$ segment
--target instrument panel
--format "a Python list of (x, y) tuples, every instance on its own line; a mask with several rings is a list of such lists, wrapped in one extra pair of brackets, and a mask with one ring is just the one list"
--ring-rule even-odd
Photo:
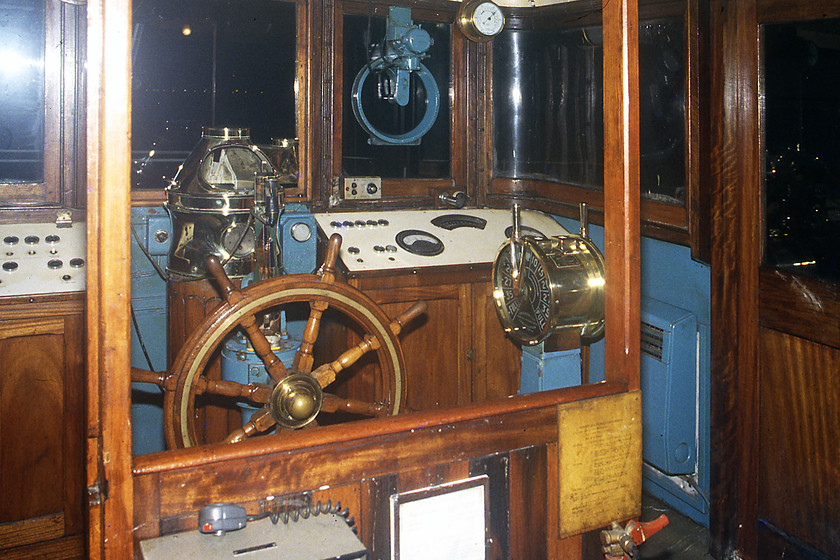
[[(491, 264), (499, 248), (510, 234), (510, 211), (503, 209), (460, 209), (456, 210), (406, 210), (321, 213), (314, 215), (321, 233), (327, 238), (336, 232), (343, 237), (340, 258), (350, 272), (419, 268), (469, 264)], [(523, 231), (534, 232), (544, 236), (567, 235), (567, 231), (549, 215), (536, 211), (524, 210), (522, 214)]]
[(62, 228), (53, 223), (0, 224), (0, 296), (22, 296), (84, 291), (86, 284), (86, 222), (77, 222)]

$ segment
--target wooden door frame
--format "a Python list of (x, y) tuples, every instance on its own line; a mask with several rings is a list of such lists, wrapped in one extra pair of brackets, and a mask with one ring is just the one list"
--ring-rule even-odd
[(760, 149), (758, 142), (758, 31), (755, 0), (713, 0), (710, 10), (712, 87), (710, 120), (713, 129), (712, 155), (711, 363), (711, 462), (712, 468), (710, 518), (714, 556), (722, 559), (738, 552), (752, 558), (756, 552), (757, 472), (755, 461), (758, 455), (758, 272), (761, 255), (761, 218)]
[[(131, 0), (88, 0), (87, 128), (88, 228), (88, 289), (87, 296), (89, 424), (88, 429), (88, 484), (101, 498), (90, 506), (89, 554), (91, 558), (130, 558), (133, 554), (133, 501), (130, 414), (130, 340), (129, 317), (130, 289), (129, 214), (130, 206)], [(606, 378), (630, 391), (639, 389), (639, 263), (640, 245), (638, 163), (638, 0), (603, 0), (604, 56), (615, 63), (605, 66), (605, 199), (608, 203), (605, 214), (607, 278), (606, 317)], [(580, 537), (569, 539), (569, 558), (580, 557)]]
[[(803, 322), (805, 311), (794, 309), (802, 287), (785, 286), (767, 269), (762, 270), (764, 235), (764, 206), (763, 139), (761, 135), (761, 108), (760, 27), (763, 23), (836, 17), (838, 6), (802, 0), (712, 0), (710, 10), (712, 84), (710, 121), (713, 129), (711, 157), (712, 166), (711, 356), (711, 524), (713, 551), (716, 558), (756, 558), (759, 552), (759, 521), (760, 381), (760, 329), (782, 321), (789, 327), (798, 320), (806, 325), (793, 327), (793, 334), (829, 345), (837, 345), (836, 328), (814, 328), (814, 324), (835, 324), (838, 311), (829, 303), (821, 311), (824, 321)], [(805, 279), (805, 284), (827, 302), (835, 299), (834, 290)], [(775, 304), (777, 308), (761, 307), (761, 302)], [(786, 307), (780, 313), (778, 301), (785, 301)]]
[(90, 0), (88, 6), (87, 90), (88, 94), (87, 124), (88, 238), (87, 271), (88, 446), (87, 481), (90, 496), (98, 493), (99, 498), (89, 499), (89, 558), (132, 558), (133, 503), (130, 410), (130, 278), (129, 219), (130, 215), (131, 31), (131, 0)]

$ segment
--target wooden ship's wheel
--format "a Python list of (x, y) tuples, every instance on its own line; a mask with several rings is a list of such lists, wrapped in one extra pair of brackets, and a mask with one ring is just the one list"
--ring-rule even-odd
[[(171, 449), (198, 445), (195, 422), (197, 395), (212, 395), (246, 400), (261, 408), (245, 423), (227, 436), (226, 441), (233, 443), (272, 430), (295, 429), (314, 424), (320, 412), (348, 413), (355, 416), (374, 417), (397, 414), (404, 405), (406, 391), (403, 354), (397, 336), (407, 322), (426, 311), (426, 302), (419, 302), (394, 320), (390, 319), (375, 302), (356, 289), (335, 279), (334, 269), (342, 238), (338, 234), (331, 236), (324, 264), (317, 273), (282, 276), (255, 283), (241, 290), (232, 285), (215, 255), (207, 258), (207, 267), (220, 288), (225, 302), (199, 325), (178, 354), (170, 372), (159, 374), (132, 367), (132, 381), (155, 383), (164, 389), (164, 427), (167, 446)], [(209, 379), (202, 374), (209, 361), (228, 335), (238, 328), (243, 329), (270, 376), (270, 382), (245, 384), (232, 381)], [(271, 345), (259, 325), (264, 312), (308, 301), (309, 311), (300, 346), (290, 366), (284, 365), (273, 352)], [(338, 311), (364, 332), (359, 343), (343, 352), (338, 357), (315, 368), (313, 350), (318, 337), (323, 315), (329, 309)], [(370, 400), (346, 398), (324, 391), (347, 369), (369, 352), (374, 352), (379, 363), (373, 383), (373, 394)]]

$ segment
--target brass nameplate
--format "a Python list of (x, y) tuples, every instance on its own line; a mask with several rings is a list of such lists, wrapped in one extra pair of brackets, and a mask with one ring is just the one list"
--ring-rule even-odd
[(641, 507), (642, 459), (642, 436), (641, 393), (637, 391), (569, 403), (559, 406), (559, 529), (561, 538), (604, 527), (614, 520), (624, 520), (639, 516)]

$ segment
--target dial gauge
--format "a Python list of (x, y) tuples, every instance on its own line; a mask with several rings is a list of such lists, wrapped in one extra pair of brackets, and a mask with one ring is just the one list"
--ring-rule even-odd
[(543, 260), (536, 252), (536, 246), (529, 242), (515, 243), (513, 259), (508, 243), (505, 250), (500, 251), (495, 263), (494, 272), (495, 299), (506, 328), (514, 338), (523, 342), (532, 343), (539, 341), (548, 330), (552, 304), (552, 292), (547, 270), (543, 265)]
[(466, 37), (472, 41), (481, 42), (489, 41), (501, 32), (504, 26), (505, 20), (503, 13), (500, 7), (490, 0), (464, 0), (456, 18), (456, 23)]
[(221, 246), (225, 253), (225, 258), (243, 258), (253, 253), (256, 245), (256, 237), (253, 228), (246, 224), (233, 224), (226, 229), (222, 234), (221, 241)]

